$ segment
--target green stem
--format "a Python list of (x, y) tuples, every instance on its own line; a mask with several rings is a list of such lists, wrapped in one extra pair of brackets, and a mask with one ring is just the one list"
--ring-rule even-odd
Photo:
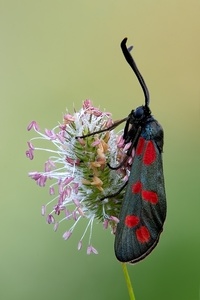
[(131, 282), (128, 272), (126, 263), (122, 263), (122, 267), (123, 269), (124, 275), (126, 282), (129, 294), (130, 300), (135, 300), (135, 298)]

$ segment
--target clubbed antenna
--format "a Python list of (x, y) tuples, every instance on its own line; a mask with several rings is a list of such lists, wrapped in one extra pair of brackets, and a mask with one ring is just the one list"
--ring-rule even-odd
[(139, 70), (138, 69), (136, 64), (133, 58), (130, 53), (133, 47), (132, 46), (128, 48), (127, 48), (126, 44), (127, 40), (127, 38), (124, 38), (121, 43), (121, 48), (125, 58), (128, 63), (134, 72), (137, 77), (140, 84), (144, 93), (145, 99), (145, 106), (147, 107), (149, 106), (150, 98), (148, 89), (144, 80)]

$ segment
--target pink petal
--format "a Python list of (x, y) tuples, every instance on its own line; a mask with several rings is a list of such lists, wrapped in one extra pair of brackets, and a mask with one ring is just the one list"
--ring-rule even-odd
[(31, 149), (30, 149), (26, 151), (26, 157), (30, 159), (31, 160), (33, 160), (34, 156), (33, 154), (33, 150)]
[(47, 217), (47, 223), (50, 224), (54, 224), (55, 222), (55, 220), (52, 214), (49, 214)]
[(70, 123), (75, 121), (75, 117), (73, 115), (69, 114), (65, 114), (64, 116), (64, 120), (68, 122), (66, 123)]
[(70, 231), (66, 231), (63, 235), (63, 239), (65, 240), (69, 239), (72, 234), (72, 232)]
[(110, 220), (115, 222), (116, 224), (119, 223), (119, 219), (117, 217), (113, 216), (112, 217), (111, 215)]
[(96, 254), (98, 254), (98, 251), (91, 245), (87, 247), (87, 254), (90, 255), (91, 253)]
[(81, 239), (78, 243), (78, 247), (77, 247), (79, 251), (82, 247), (82, 241)]
[(33, 128), (35, 131), (39, 131), (39, 127), (37, 123), (35, 122), (37, 121), (32, 121), (32, 123), (31, 121), (27, 127), (28, 132), (29, 131)]
[(103, 228), (105, 229), (109, 228), (108, 227), (109, 222), (108, 219), (105, 219), (103, 222)]
[(59, 224), (59, 222), (55, 222), (54, 229), (55, 233), (57, 231)]
[(46, 212), (46, 206), (44, 205), (42, 205), (41, 212), (42, 216), (44, 216)]
[(83, 108), (86, 109), (87, 109), (92, 106), (92, 104), (91, 100), (87, 99), (83, 102)]
[(50, 186), (49, 191), (49, 192), (50, 195), (54, 195), (55, 194), (55, 190), (54, 187)]

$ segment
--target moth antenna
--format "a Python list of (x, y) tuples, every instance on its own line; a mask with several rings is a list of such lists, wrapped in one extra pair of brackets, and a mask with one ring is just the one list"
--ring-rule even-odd
[(133, 47), (131, 46), (127, 48), (126, 44), (127, 40), (127, 38), (124, 38), (121, 43), (121, 48), (125, 58), (128, 63), (129, 64), (131, 68), (134, 72), (141, 86), (144, 93), (145, 101), (145, 107), (149, 107), (150, 97), (148, 89), (144, 80), (139, 70), (138, 69), (136, 64), (133, 58), (130, 53)]

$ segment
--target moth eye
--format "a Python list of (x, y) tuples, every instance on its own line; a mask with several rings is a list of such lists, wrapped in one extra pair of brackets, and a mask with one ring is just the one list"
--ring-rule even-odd
[(137, 108), (136, 109), (134, 112), (135, 118), (137, 119), (141, 119), (144, 115), (144, 108), (141, 106)]

